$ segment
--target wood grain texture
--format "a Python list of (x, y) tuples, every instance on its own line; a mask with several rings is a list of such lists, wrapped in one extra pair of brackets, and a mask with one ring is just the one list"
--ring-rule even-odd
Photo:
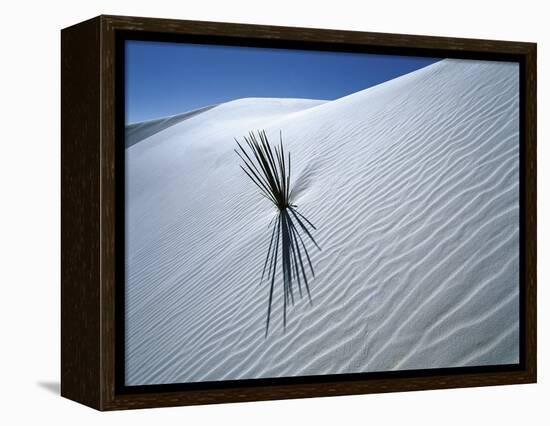
[(343, 44), (347, 43), (365, 46), (382, 47), (394, 47), (398, 49), (411, 48), (447, 51), (459, 51), (514, 54), (524, 55), (526, 50), (536, 45), (531, 43), (444, 37), (366, 32), (275, 26), (178, 20), (136, 17), (101, 15), (107, 31), (119, 30), (190, 34), (225, 37), (235, 37), (245, 39), (279, 40), (303, 42), (318, 42), (330, 44)]
[[(101, 334), (102, 338), (101, 357), (101, 392), (102, 409), (109, 409), (110, 405), (115, 399), (115, 355), (116, 337), (115, 316), (116, 242), (115, 235), (116, 215), (116, 195), (117, 187), (115, 178), (116, 172), (115, 149), (116, 145), (115, 106), (115, 41), (114, 32), (106, 28), (106, 20), (102, 18), (101, 25), (102, 38), (101, 51), (101, 86), (102, 100), (101, 119), (102, 123), (101, 134), (101, 179), (102, 223), (101, 232), (102, 244), (101, 259), (102, 263), (101, 280)], [(124, 173), (123, 169), (118, 173)]]
[(410, 378), (399, 378), (368, 380), (333, 383), (326, 383), (240, 388), (213, 390), (138, 394), (139, 395), (117, 395), (114, 400), (107, 402), (102, 409), (109, 410), (117, 410), (160, 407), (258, 401), (265, 400), (306, 398), (363, 394), (412, 391), (501, 385), (533, 383), (534, 379), (522, 372), (479, 374), (455, 376), (441, 376)]
[(99, 146), (100, 124), (99, 118), (100, 102), (99, 84), (100, 80), (99, 66), (100, 22), (97, 18), (62, 31), (61, 38), (62, 57), (61, 120), (61, 395), (99, 409), (100, 367), (100, 257), (100, 218), (99, 173), (100, 155)]
[[(536, 44), (530, 43), (431, 37), (329, 30), (110, 16), (102, 16), (62, 31), (62, 395), (101, 410), (108, 410), (326, 396), (524, 383), (536, 382)], [(521, 371), (365, 380), (155, 393), (119, 394), (115, 391), (116, 363), (116, 306), (115, 302), (116, 278), (116, 204), (116, 176), (125, 171), (116, 169), (115, 147), (117, 143), (115, 67), (116, 61), (115, 36), (118, 31), (145, 32), (223, 37), (257, 43), (275, 41), (311, 43), (329, 48), (343, 46), (374, 49), (397, 54), (404, 49), (443, 56), (478, 55), (506, 55), (524, 61), (524, 152), (523, 159), (525, 207), (523, 211), (525, 250), (523, 275), (524, 291), (523, 308), (525, 316), (525, 366)]]

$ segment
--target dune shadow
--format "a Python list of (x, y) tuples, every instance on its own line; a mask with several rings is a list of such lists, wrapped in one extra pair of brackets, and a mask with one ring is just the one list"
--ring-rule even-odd
[(291, 162), (290, 153), (285, 154), (281, 132), (279, 146), (272, 147), (264, 131), (260, 131), (257, 138), (252, 132), (244, 139), (250, 151), (250, 155), (236, 139), (239, 150), (234, 150), (243, 162), (241, 168), (258, 189), (263, 196), (277, 207), (277, 213), (270, 223), (270, 242), (263, 266), (260, 283), (267, 277), (269, 284), (268, 306), (265, 329), (266, 338), (269, 330), (275, 282), (279, 263), (282, 271), (283, 283), (283, 325), (286, 329), (288, 305), (294, 305), (296, 293), (301, 299), (306, 294), (311, 305), (312, 300), (308, 275), (308, 271), (315, 277), (314, 269), (306, 242), (312, 243), (317, 249), (322, 250), (311, 233), (318, 229), (302, 214), (298, 210), (298, 206), (292, 203), (291, 174)]
[(168, 117), (131, 124), (127, 124), (125, 127), (125, 148), (128, 148), (136, 144), (149, 137), (183, 121), (190, 119), (217, 106), (218, 105), (210, 105), (205, 107)]

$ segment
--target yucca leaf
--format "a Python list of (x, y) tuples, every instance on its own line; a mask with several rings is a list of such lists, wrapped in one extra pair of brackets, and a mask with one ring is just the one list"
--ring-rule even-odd
[(274, 205), (278, 210), (277, 216), (270, 221), (271, 235), (268, 250), (263, 265), (260, 282), (262, 282), (267, 273), (270, 282), (265, 334), (267, 338), (269, 329), (278, 259), (281, 258), (281, 269), (283, 281), (283, 325), (286, 329), (287, 317), (287, 304), (294, 305), (294, 286), (297, 285), (300, 298), (303, 296), (302, 289), (303, 282), (311, 305), (312, 301), (309, 283), (303, 257), (305, 257), (313, 278), (315, 275), (312, 261), (305, 242), (300, 231), (321, 251), (320, 247), (316, 242), (310, 230), (318, 230), (302, 213), (297, 210), (298, 206), (292, 203), (291, 198), (293, 193), (291, 185), (291, 157), (290, 152), (285, 152), (281, 130), (279, 134), (280, 144), (273, 146), (271, 144), (264, 129), (256, 133), (252, 132), (243, 137), (245, 143), (242, 144), (235, 138), (238, 148), (234, 150), (243, 163), (240, 167), (248, 178), (252, 181), (262, 196)]

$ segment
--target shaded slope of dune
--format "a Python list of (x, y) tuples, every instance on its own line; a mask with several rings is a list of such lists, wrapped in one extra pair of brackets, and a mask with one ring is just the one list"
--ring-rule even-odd
[(168, 117), (141, 122), (127, 125), (125, 129), (125, 146), (127, 148), (161, 131), (182, 121), (189, 119), (196, 115), (214, 108), (217, 105), (211, 105), (205, 107)]
[[(245, 99), (223, 104), (170, 127), (127, 149), (126, 378), (128, 384), (146, 384), (516, 363), (518, 359), (518, 218), (518, 65), (477, 61), (445, 60), (408, 75), (331, 102), (281, 99)], [(275, 138), (282, 128), (286, 148), (292, 153), (295, 203), (319, 227), (316, 236), (324, 251), (311, 250), (316, 276), (311, 285), (312, 307), (303, 299), (288, 311), (286, 332), (282, 326), (282, 288), (274, 289), (271, 333), (264, 338), (267, 286), (257, 286), (269, 240), (268, 226), (276, 211), (260, 197), (238, 167), (233, 138), (262, 127)]]

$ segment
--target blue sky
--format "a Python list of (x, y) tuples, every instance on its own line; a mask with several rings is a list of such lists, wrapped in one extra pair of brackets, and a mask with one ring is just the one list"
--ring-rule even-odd
[(303, 98), (333, 100), (364, 89), (437, 62), (440, 58), (431, 58), (277, 49), (139, 41), (126, 41), (126, 123), (132, 123), (172, 115), (209, 105), (246, 97), (266, 97)]

